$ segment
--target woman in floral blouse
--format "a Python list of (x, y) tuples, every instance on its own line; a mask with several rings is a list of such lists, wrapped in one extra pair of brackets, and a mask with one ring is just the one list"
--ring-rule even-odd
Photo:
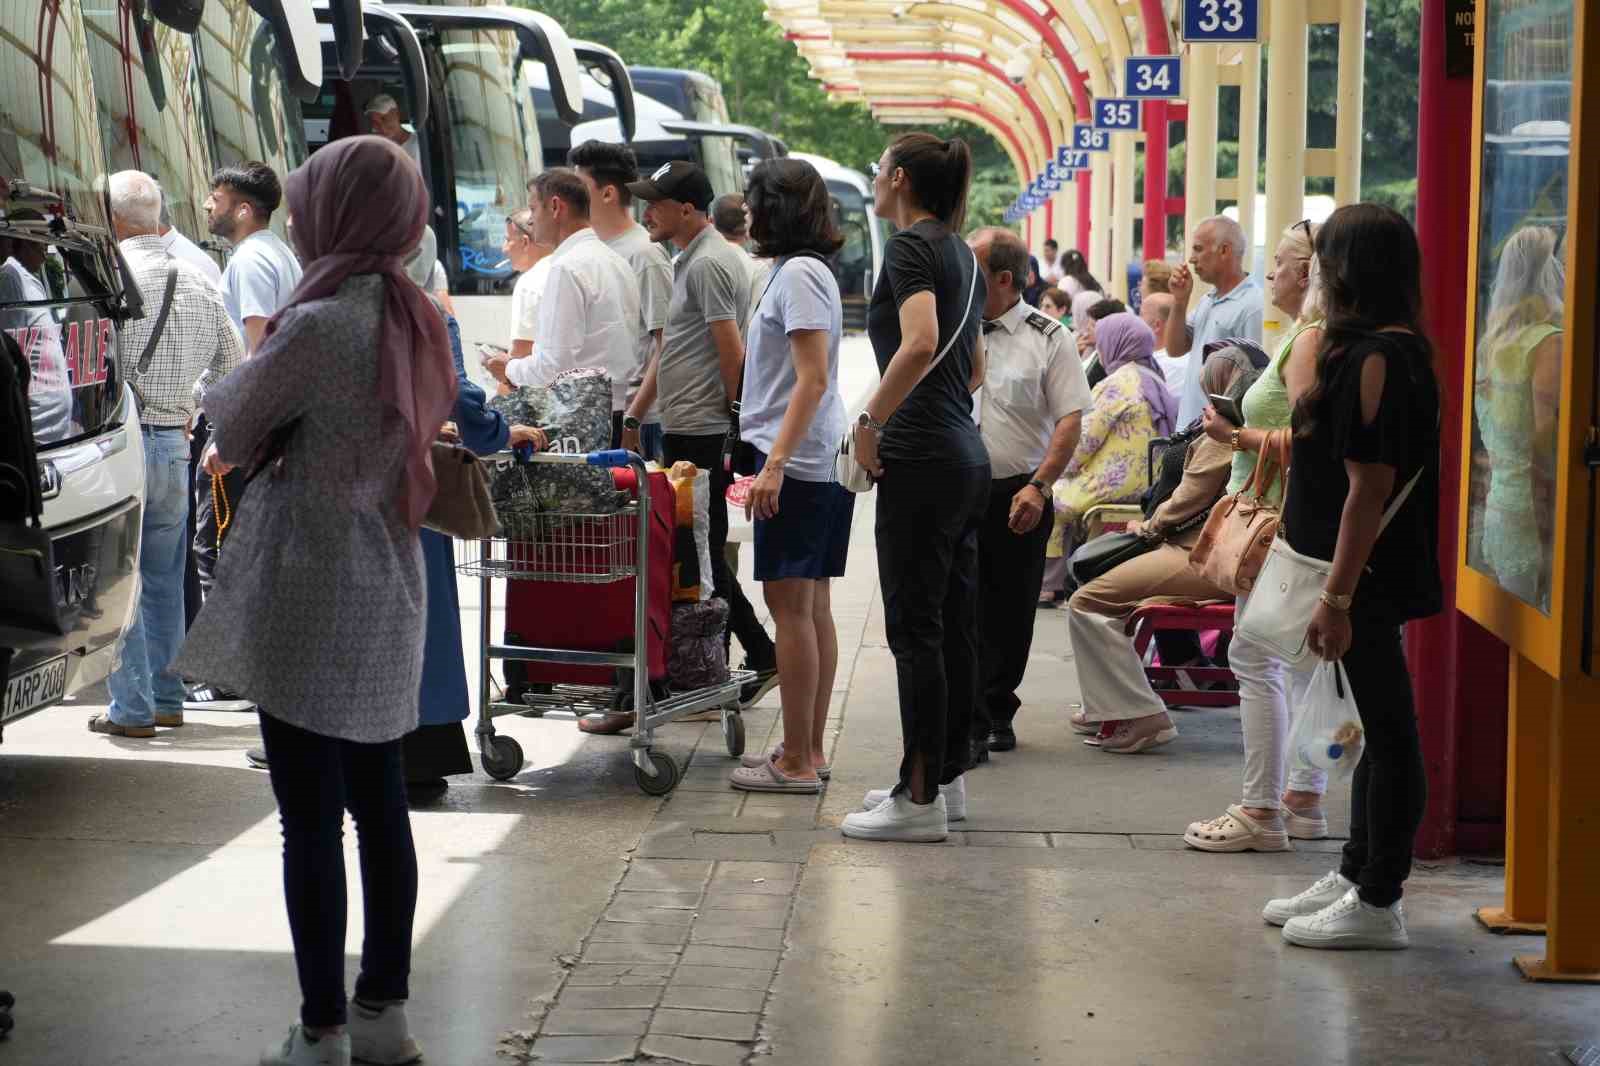
[(1074, 525), (1090, 508), (1104, 504), (1137, 502), (1149, 486), (1148, 446), (1154, 438), (1169, 436), (1174, 430), (1178, 406), (1153, 355), (1157, 338), (1137, 316), (1124, 311), (1101, 319), (1095, 326), (1095, 346), (1108, 376), (1092, 390), (1093, 404), (1085, 416), (1077, 449), (1053, 492), (1056, 521), (1047, 556), (1067, 555)]

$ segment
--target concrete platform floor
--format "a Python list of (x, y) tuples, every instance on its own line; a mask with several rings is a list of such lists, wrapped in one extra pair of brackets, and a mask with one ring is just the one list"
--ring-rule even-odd
[[(1405, 953), (1322, 954), (1289, 947), (1258, 916), (1264, 899), (1297, 890), (1332, 865), (1339, 841), (1302, 843), (1294, 854), (1215, 856), (1183, 849), (1186, 822), (1219, 813), (1238, 794), (1240, 729), (1234, 711), (1183, 713), (1178, 742), (1142, 757), (1116, 758), (1082, 746), (1063, 721), (1077, 688), (1061, 613), (1042, 613), (1019, 729), (1023, 746), (969, 775), (971, 819), (942, 847), (846, 843), (834, 828), (867, 788), (887, 783), (900, 754), (892, 662), (882, 639), (868, 498), (857, 513), (850, 577), (835, 592), (844, 663), (835, 692), (835, 778), (822, 798), (733, 794), (718, 726), (679, 724), (663, 730), (663, 747), (687, 766), (682, 785), (664, 801), (637, 792), (621, 738), (583, 738), (568, 721), (499, 720), (526, 749), (531, 765), (510, 784), (460, 777), (442, 803), (414, 813), (422, 878), (410, 1013), (432, 1064), (613, 1061), (924, 1066), (928, 1064), (1558, 1064), (1569, 1046), (1600, 1041), (1600, 993), (1591, 987), (1528, 985), (1509, 964), (1513, 955), (1542, 952), (1539, 938), (1496, 938), (1476, 928), (1469, 912), (1503, 893), (1497, 867), (1457, 862), (1418, 865), (1406, 900), (1414, 946)], [(299, 1003), (279, 883), (279, 834), (267, 779), (241, 760), (257, 736), (251, 716), (207, 711), (155, 741), (116, 741), (85, 732), (93, 697), (11, 726), (0, 749), (0, 985), (18, 994), (18, 1030), (0, 1045), (0, 1066), (191, 1066), (246, 1063), (291, 1020)], [(776, 697), (746, 715), (751, 746), (772, 739)], [(469, 659), (475, 654), (476, 586), (463, 585)], [(354, 909), (349, 938), (352, 978), (361, 922)]]

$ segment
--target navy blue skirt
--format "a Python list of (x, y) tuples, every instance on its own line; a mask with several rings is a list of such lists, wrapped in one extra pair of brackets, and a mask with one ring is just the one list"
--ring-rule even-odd
[[(789, 579), (819, 580), (842, 577), (845, 571), (856, 496), (835, 482), (809, 482), (786, 475), (780, 492), (778, 513), (774, 518), (754, 520), (754, 579), (762, 582)], [(757, 451), (758, 464), (765, 464), (765, 455)]]

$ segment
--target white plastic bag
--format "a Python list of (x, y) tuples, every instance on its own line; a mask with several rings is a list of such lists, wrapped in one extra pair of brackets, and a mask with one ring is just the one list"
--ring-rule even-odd
[(1364, 751), (1364, 732), (1359, 713), (1344, 670), (1340, 662), (1321, 660), (1313, 671), (1289, 739), (1289, 744), (1296, 765), (1302, 768), (1326, 771), (1331, 777), (1348, 778), (1354, 771)]

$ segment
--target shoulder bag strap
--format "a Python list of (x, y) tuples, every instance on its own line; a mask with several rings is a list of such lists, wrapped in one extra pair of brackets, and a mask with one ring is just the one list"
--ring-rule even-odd
[(1378, 532), (1380, 536), (1396, 515), (1420, 480), (1424, 467), (1419, 467), (1415, 474), (1391, 503), (1382, 516)]
[(172, 308), (177, 280), (177, 270), (174, 264), (168, 264), (162, 305), (150, 336), (137, 364), (137, 372), (141, 377), (147, 372), (152, 358), (163, 332)]
[(972, 257), (973, 273), (963, 317), (952, 335), (923, 372), (922, 379), (926, 378), (940, 363), (964, 332), (966, 323), (970, 320), (974, 299), (979, 268), (975, 255), (969, 248), (969, 253)]

